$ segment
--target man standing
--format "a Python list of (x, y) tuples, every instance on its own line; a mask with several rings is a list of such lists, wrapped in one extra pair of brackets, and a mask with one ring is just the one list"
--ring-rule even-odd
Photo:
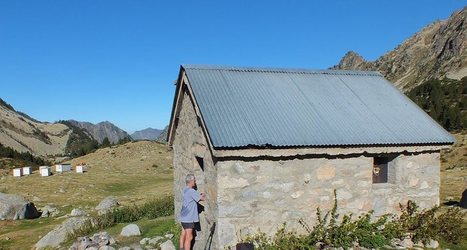
[(195, 227), (195, 223), (199, 223), (199, 218), (197, 202), (206, 200), (205, 194), (197, 192), (194, 188), (196, 185), (196, 180), (194, 174), (188, 174), (186, 177), (186, 185), (183, 190), (182, 197), (183, 197), (180, 218), (182, 226), (182, 231), (180, 237), (180, 249), (187, 250), (191, 250), (191, 243), (193, 239), (193, 231)]

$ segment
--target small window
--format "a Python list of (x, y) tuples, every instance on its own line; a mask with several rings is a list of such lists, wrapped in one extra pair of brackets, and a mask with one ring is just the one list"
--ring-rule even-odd
[(197, 162), (199, 167), (200, 167), (203, 172), (204, 170), (204, 161), (202, 157), (195, 156)]
[(372, 176), (373, 183), (387, 183), (388, 181), (388, 164), (390, 160), (388, 157), (374, 157), (373, 161)]

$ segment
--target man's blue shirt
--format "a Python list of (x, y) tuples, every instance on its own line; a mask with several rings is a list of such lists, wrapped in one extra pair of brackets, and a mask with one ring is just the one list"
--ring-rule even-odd
[(201, 197), (200, 193), (193, 189), (188, 187), (185, 187), (182, 194), (183, 198), (183, 200), (181, 212), (180, 216), (181, 222), (188, 223), (195, 222), (199, 222), (199, 216), (198, 211), (197, 202), (199, 202)]

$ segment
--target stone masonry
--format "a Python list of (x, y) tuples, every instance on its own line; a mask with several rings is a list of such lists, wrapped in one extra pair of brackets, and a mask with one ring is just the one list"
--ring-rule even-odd
[[(194, 249), (203, 249), (208, 241), (211, 227), (216, 223), (211, 249), (222, 249), (236, 244), (246, 235), (260, 230), (272, 235), (284, 222), (289, 229), (304, 230), (297, 222), (302, 218), (311, 225), (315, 220), (316, 207), (327, 210), (333, 206), (333, 191), (337, 190), (338, 212), (359, 214), (373, 209), (376, 216), (388, 213), (398, 213), (400, 203), (405, 203), (409, 200), (414, 200), (424, 209), (438, 204), (440, 179), (439, 172), (440, 161), (439, 150), (408, 150), (409, 147), (389, 148), (385, 147), (384, 152), (378, 152), (378, 148), (361, 149), (361, 153), (341, 154), (335, 149), (330, 149), (328, 154), (291, 154), (287, 156), (264, 156), (244, 157), (241, 152), (231, 157), (224, 155), (216, 158), (214, 150), (210, 148), (207, 136), (203, 130), (199, 113), (191, 97), (186, 91), (181, 95), (179, 121), (175, 131), (173, 144), (174, 156), (174, 179), (175, 213), (177, 218), (180, 211), (181, 196), (185, 175), (192, 172), (197, 176), (198, 190), (207, 194), (207, 201), (202, 203), (204, 210), (200, 215), (201, 230), (197, 235)], [(390, 163), (388, 183), (372, 184), (373, 157), (386, 152), (396, 152), (395, 157)], [(203, 163), (203, 170), (198, 162), (200, 158)], [(249, 155), (245, 148), (244, 155)]]
[[(178, 222), (181, 209), (181, 193), (185, 184), (185, 177), (189, 172), (196, 175), (198, 191), (206, 193), (207, 202), (202, 202), (204, 210), (200, 215), (200, 221), (201, 231), (198, 231), (195, 241), (194, 249), (203, 249), (208, 239), (210, 229), (216, 221), (217, 209), (217, 184), (216, 182), (217, 170), (213, 162), (212, 157), (208, 148), (206, 139), (201, 128), (198, 123), (194, 107), (193, 102), (187, 94), (184, 94), (180, 113), (179, 120), (183, 122), (178, 125), (175, 136), (173, 149), (174, 153), (174, 185), (175, 215)], [(204, 172), (200, 167), (196, 157), (202, 158), (204, 163)], [(217, 242), (213, 242), (213, 245), (217, 244)], [(213, 236), (213, 241), (216, 240)]]

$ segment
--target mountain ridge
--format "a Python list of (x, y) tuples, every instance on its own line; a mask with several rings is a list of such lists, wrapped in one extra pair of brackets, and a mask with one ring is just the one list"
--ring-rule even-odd
[(466, 40), (467, 34), (466, 30), (467, 22), (467, 7), (462, 8), (464, 9), (454, 12), (448, 19), (436, 21), (426, 26), (404, 41), (394, 49), (381, 56), (374, 61), (368, 61), (354, 51), (347, 52), (337, 65), (331, 67), (331, 69), (352, 70), (369, 70), (378, 71), (382, 74), (397, 87), (405, 91), (409, 90), (430, 79), (438, 79), (446, 77), (459, 80), (463, 77), (467, 75), (467, 55), (466, 48), (467, 44)]
[(152, 128), (148, 127), (148, 128), (141, 130), (136, 131), (130, 135), (132, 139), (137, 140), (157, 140), (159, 136), (164, 130)]
[(100, 144), (107, 137), (112, 144), (118, 143), (119, 140), (130, 137), (128, 133), (112, 123), (108, 121), (103, 121), (96, 124), (89, 122), (85, 122), (73, 120), (67, 120), (72, 124), (80, 128), (84, 129), (91, 134), (93, 138), (97, 140)]

